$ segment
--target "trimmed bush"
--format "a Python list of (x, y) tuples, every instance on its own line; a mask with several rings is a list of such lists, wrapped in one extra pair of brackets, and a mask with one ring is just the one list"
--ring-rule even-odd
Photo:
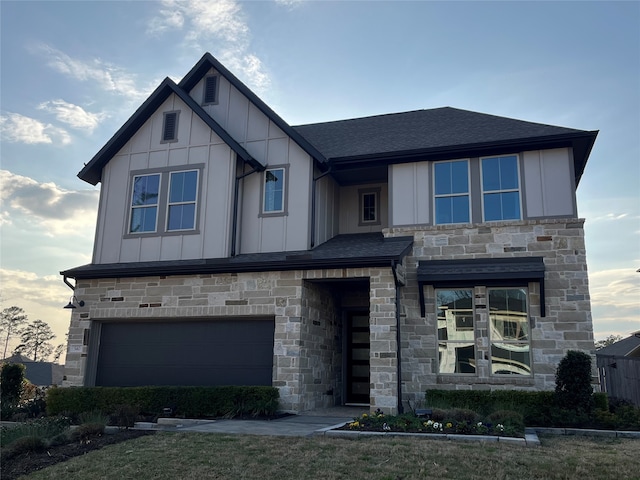
[(449, 409), (458, 408), (472, 410), (485, 417), (496, 411), (503, 410), (515, 411), (522, 415), (526, 424), (532, 426), (550, 426), (554, 403), (554, 392), (548, 391), (521, 391), (515, 390), (477, 391), (463, 390), (427, 390), (426, 395), (426, 405), (433, 409)]
[(279, 393), (277, 388), (262, 386), (178, 387), (152, 386), (148, 387), (84, 387), (52, 388), (47, 393), (47, 414), (54, 415), (63, 413), (74, 415), (93, 410), (98, 410), (108, 415), (115, 415), (124, 404), (145, 415), (161, 416), (165, 408), (171, 408), (174, 416), (182, 417), (201, 418), (205, 417), (272, 416), (276, 413), (279, 401)]
[(579, 351), (570, 350), (557, 366), (556, 377), (555, 400), (560, 409), (575, 412), (575, 416), (588, 416), (592, 411), (594, 407), (593, 389), (591, 385), (591, 357), (586, 353)]
[(506, 427), (510, 427), (519, 431), (524, 431), (525, 425), (523, 416), (519, 413), (514, 411), (508, 410), (501, 410), (494, 412), (488, 416), (488, 420), (494, 425), (500, 424)]

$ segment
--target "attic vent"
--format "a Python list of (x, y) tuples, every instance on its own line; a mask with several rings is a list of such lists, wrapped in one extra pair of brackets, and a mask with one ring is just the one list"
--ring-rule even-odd
[(205, 78), (204, 92), (203, 105), (212, 104), (217, 103), (217, 87), (218, 81), (217, 83), (218, 78), (216, 75), (212, 75)]
[(178, 117), (179, 111), (173, 112), (165, 112), (164, 115), (163, 129), (162, 142), (170, 142), (177, 141), (177, 135)]

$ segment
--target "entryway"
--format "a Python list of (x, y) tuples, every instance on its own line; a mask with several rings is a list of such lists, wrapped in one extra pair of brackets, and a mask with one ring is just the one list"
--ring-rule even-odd
[(370, 344), (369, 313), (367, 309), (362, 311), (357, 311), (347, 312), (346, 334), (346, 405), (369, 405), (370, 399)]

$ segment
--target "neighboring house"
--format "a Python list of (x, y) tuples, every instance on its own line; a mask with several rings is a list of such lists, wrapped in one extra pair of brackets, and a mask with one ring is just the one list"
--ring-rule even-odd
[(41, 386), (50, 386), (55, 385), (59, 386), (63, 384), (64, 366), (50, 362), (35, 361), (20, 354), (15, 354), (1, 361), (3, 363), (15, 363), (24, 365), (25, 369), (24, 375), (27, 380), (34, 385)]
[(626, 338), (596, 351), (596, 359), (601, 387), (610, 397), (628, 400), (640, 407), (640, 330)]
[(582, 218), (578, 219), (575, 192), (597, 134), (445, 107), (291, 127), (212, 56), (207, 53), (178, 84), (167, 78), (82, 170), (78, 177), (91, 184), (102, 183), (92, 263), (60, 272), (69, 286), (74, 278), (77, 307), (71, 316), (65, 385), (201, 385), (240, 384), (273, 385), (279, 389), (282, 410), (296, 412), (343, 404), (361, 404), (393, 413), (422, 398), (427, 388), (553, 390), (556, 366), (569, 348), (590, 352), (594, 349)]

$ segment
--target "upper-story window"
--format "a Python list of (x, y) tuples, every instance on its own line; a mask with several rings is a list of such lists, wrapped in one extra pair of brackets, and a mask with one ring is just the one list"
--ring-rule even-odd
[(144, 175), (134, 176), (133, 180), (130, 221), (129, 233), (139, 233), (156, 232), (158, 210), (160, 187), (160, 174), (154, 174), (152, 175)]
[(484, 221), (515, 220), (519, 220), (521, 216), (518, 164), (518, 156), (512, 155), (499, 157), (483, 158), (481, 162), (482, 180), (482, 197)]
[(359, 218), (359, 226), (374, 225), (380, 225), (380, 208), (379, 204), (380, 200), (380, 188), (373, 188), (371, 189), (364, 189), (358, 190), (359, 196), (359, 209), (360, 213)]
[(179, 111), (174, 111), (170, 112), (164, 112), (163, 119), (162, 143), (174, 142), (178, 140), (177, 136), (178, 132), (178, 123)]
[(204, 81), (203, 98), (202, 105), (216, 104), (218, 101), (218, 75), (210, 75), (205, 77)]
[(286, 170), (283, 166), (279, 168), (270, 168), (265, 171), (263, 190), (264, 194), (263, 199), (263, 207), (262, 211), (267, 214), (272, 213), (285, 213), (285, 182)]
[(193, 171), (175, 172), (170, 172), (170, 182), (168, 207), (167, 231), (179, 230), (190, 230), (194, 228), (195, 224), (195, 217), (198, 176), (198, 171), (192, 170)]
[(201, 165), (189, 170), (176, 170), (169, 168), (162, 168), (133, 174), (132, 179), (128, 235), (147, 234), (165, 235), (164, 234), (196, 232), (197, 214), (197, 206), (199, 194), (199, 181)]
[(467, 160), (458, 160), (454, 161), (438, 162), (434, 163), (435, 220), (435, 224), (466, 223), (470, 221), (469, 188), (469, 164)]

